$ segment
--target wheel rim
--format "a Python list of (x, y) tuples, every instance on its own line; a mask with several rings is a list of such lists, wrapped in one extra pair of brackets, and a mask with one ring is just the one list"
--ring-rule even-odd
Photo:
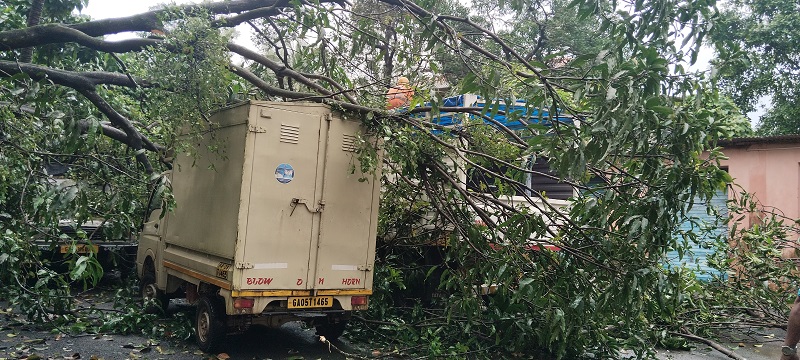
[(200, 311), (198, 315), (197, 328), (198, 335), (200, 342), (206, 342), (207, 340), (210, 324), (210, 320), (209, 315), (207, 311)]
[(156, 284), (147, 284), (147, 285), (143, 287), (142, 292), (143, 299), (146, 301), (147, 300), (155, 299), (158, 290), (157, 289), (155, 285)]

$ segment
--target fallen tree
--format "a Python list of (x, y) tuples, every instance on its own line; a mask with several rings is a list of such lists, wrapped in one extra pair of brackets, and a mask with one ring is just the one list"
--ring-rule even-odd
[[(33, 235), (60, 237), (50, 229), (61, 219), (85, 220), (99, 215), (134, 228), (140, 223), (148, 187), (159, 186), (169, 207), (168, 181), (158, 175), (175, 151), (192, 151), (191, 142), (179, 142), (176, 135), (185, 127), (206, 128), (208, 114), (230, 103), (254, 98), (323, 103), (365, 121), (387, 148), (384, 163), (364, 146), (358, 153), (363, 173), (382, 165), (386, 173), (379, 274), (383, 282), (369, 315), (380, 321), (399, 324), (412, 318), (415, 325), (394, 327), (397, 339), (442, 345), (429, 351), (431, 356), (470, 354), (497, 348), (558, 358), (594, 357), (613, 358), (619, 348), (633, 348), (643, 357), (677, 325), (673, 321), (687, 303), (686, 278), (663, 268), (665, 251), (687, 246), (674, 234), (693, 201), (707, 201), (732, 179), (718, 167), (717, 140), (735, 135), (742, 120), (701, 77), (681, 70), (684, 55), (697, 53), (714, 2), (647, 2), (622, 9), (611, 3), (579, 0), (568, 4), (546, 1), (477, 4), (472, 10), (455, 3), (396, 0), (331, 2), (245, 0), (171, 6), (111, 19), (91, 20), (53, 9), (83, 4), (65, 0), (47, 8), (39, 25), (25, 23), (27, 2), (18, 1), (0, 28), (0, 125), (3, 235), (0, 280), (17, 286), (4, 291), (16, 301), (48, 305), (31, 307), (34, 318), (65, 310), (64, 279), (44, 266), (26, 240)], [(418, 89), (407, 111), (385, 111), (385, 93), (397, 75), (409, 75)], [(70, 164), (69, 177), (115, 189), (100, 192), (80, 185), (75, 193), (52, 187), (42, 167), (51, 163)], [(556, 43), (550, 29), (580, 25), (589, 40), (603, 38), (595, 48)], [(242, 24), (253, 27), (258, 49), (237, 44), (229, 28)], [(555, 198), (531, 179), (547, 179), (569, 189), (569, 200)], [(94, 268), (77, 266), (85, 255), (74, 254), (70, 278), (99, 277)], [(449, 94), (479, 94), (483, 103), (452, 105), (444, 101)], [(401, 290), (419, 281), (441, 298), (418, 292), (409, 301)], [(433, 87), (440, 74), (460, 74), (449, 90)], [(133, 31), (139, 37), (109, 42), (103, 36)], [(675, 46), (671, 33), (688, 30), (684, 47)], [(485, 296), (475, 287), (500, 285), (493, 296)], [(514, 30), (533, 29), (531, 38), (514, 38)], [(523, 99), (520, 111), (501, 107)], [(444, 115), (456, 120), (455, 126), (441, 124)], [(440, 310), (422, 310), (420, 304), (440, 306)], [(30, 61), (22, 52), (34, 49)], [(45, 281), (25, 283), (36, 276)]]

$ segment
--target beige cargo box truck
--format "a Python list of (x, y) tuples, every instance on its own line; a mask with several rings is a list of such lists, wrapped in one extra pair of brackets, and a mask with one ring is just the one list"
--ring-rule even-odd
[(138, 241), (137, 266), (143, 296), (165, 307), (170, 298), (185, 295), (187, 302), (196, 305), (196, 337), (202, 351), (215, 351), (228, 333), (242, 331), (253, 323), (277, 327), (289, 321), (304, 321), (317, 328), (317, 333), (333, 339), (341, 335), (352, 311), (366, 309), (372, 290), (380, 174), (362, 175), (356, 153), (358, 137), (364, 132), (359, 119), (345, 117), (320, 104), (252, 101), (224, 109), (211, 117), (211, 127), (196, 144), (197, 156), (179, 155), (169, 176), (177, 208), (169, 212), (151, 211)]

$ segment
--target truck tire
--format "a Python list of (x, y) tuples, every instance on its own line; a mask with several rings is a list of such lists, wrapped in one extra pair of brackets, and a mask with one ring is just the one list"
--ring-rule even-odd
[(347, 320), (342, 320), (335, 323), (331, 322), (323, 324), (316, 325), (316, 334), (320, 336), (324, 336), (328, 340), (335, 340), (339, 338), (343, 333), (347, 325)]
[(140, 295), (141, 295), (144, 307), (144, 312), (148, 314), (164, 314), (169, 304), (169, 297), (161, 290), (157, 288), (156, 283), (155, 275), (146, 271), (140, 281)]
[(195, 320), (195, 330), (196, 340), (200, 349), (205, 352), (209, 353), (213, 353), (219, 350), (227, 334), (227, 329), (225, 325), (225, 312), (222, 300), (216, 297), (203, 296), (198, 300)]

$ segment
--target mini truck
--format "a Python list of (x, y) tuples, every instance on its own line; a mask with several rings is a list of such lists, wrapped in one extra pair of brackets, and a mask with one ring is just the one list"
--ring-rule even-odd
[(170, 298), (185, 295), (187, 303), (196, 304), (195, 335), (201, 349), (208, 352), (218, 351), (226, 334), (245, 331), (252, 323), (276, 327), (290, 321), (303, 321), (316, 328), (318, 334), (333, 340), (342, 334), (353, 310), (366, 310), (372, 290), (380, 181), (380, 165), (373, 174), (361, 174), (357, 153), (364, 131), (360, 120), (345, 117), (323, 104), (251, 101), (223, 109), (211, 116), (209, 130), (195, 135), (196, 155), (176, 155), (173, 168), (168, 174), (177, 206), (173, 211), (162, 211), (156, 206), (147, 214), (137, 250), (137, 268), (143, 298), (166, 309)]

